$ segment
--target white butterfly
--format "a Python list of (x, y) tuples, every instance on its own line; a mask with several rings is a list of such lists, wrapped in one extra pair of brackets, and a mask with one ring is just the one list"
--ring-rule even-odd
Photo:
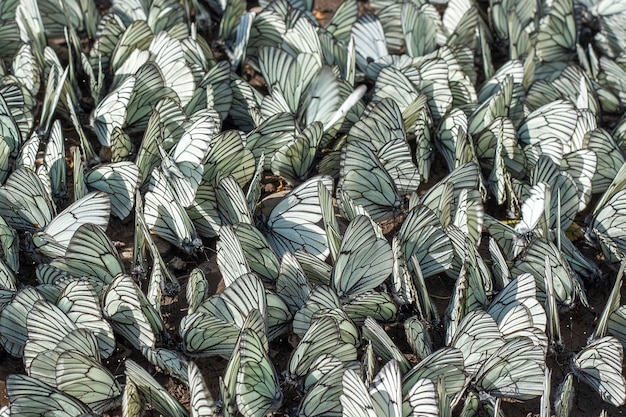
[(344, 373), (342, 382), (343, 392), (340, 398), (343, 409), (342, 415), (348, 417), (369, 417), (384, 416), (388, 417), (415, 416), (433, 417), (440, 415), (434, 383), (427, 379), (420, 379), (411, 387), (409, 393), (404, 397), (402, 393), (401, 374), (398, 365), (395, 361), (391, 360), (384, 366), (374, 378), (369, 389), (355, 372), (348, 368)]
[(161, 173), (160, 169), (154, 169), (151, 177), (149, 190), (145, 195), (144, 215), (147, 226), (151, 231), (180, 248), (189, 253), (193, 253), (202, 248), (202, 241), (198, 236), (195, 228), (188, 215), (177, 199), (174, 195), (172, 188), (167, 181), (165, 175)]
[(623, 349), (618, 340), (611, 336), (606, 336), (589, 342), (579, 353), (575, 355), (572, 361), (572, 368), (575, 375), (589, 385), (600, 394), (603, 400), (612, 404), (617, 407), (623, 406), (626, 402), (626, 381), (622, 375), (623, 357)]
[(329, 254), (325, 230), (316, 224), (322, 219), (322, 212), (319, 201), (318, 182), (322, 182), (327, 189), (332, 192), (332, 178), (327, 176), (319, 176), (311, 178), (291, 191), (271, 210), (269, 214), (259, 225), (259, 229), (264, 232), (269, 243), (280, 258), (286, 252), (294, 252), (299, 249), (310, 253), (324, 260)]

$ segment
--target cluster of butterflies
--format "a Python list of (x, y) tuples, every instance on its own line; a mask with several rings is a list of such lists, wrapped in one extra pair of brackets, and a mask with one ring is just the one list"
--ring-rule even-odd
[[(423, 1), (368, 1), (368, 12), (360, 12), (356, 0), (344, 0), (325, 26), (314, 19), (312, 0), (265, 0), (252, 12), (243, 0), (114, 0), (106, 11), (91, 0), (4, 0), (0, 4), (0, 347), (11, 356), (23, 359), (25, 374), (8, 376), (5, 386), (11, 403), (0, 416), (99, 416), (121, 407), (123, 417), (141, 416), (148, 402), (162, 416), (261, 416), (278, 410), (301, 416), (445, 416), (502, 415), (501, 401), (541, 398), (540, 416), (568, 416), (574, 406), (575, 377), (588, 385), (615, 408), (626, 404), (626, 382), (622, 372), (626, 330), (626, 308), (620, 298), (626, 259), (626, 117), (608, 132), (606, 121), (626, 108), (626, 9), (620, 0), (560, 0), (533, 2), (450, 0), (444, 6)], [(559, 314), (588, 303), (585, 288), (606, 279), (597, 265), (582, 254), (571, 233), (584, 213), (589, 213), (583, 237), (610, 263), (621, 264), (611, 295), (587, 344), (572, 351), (560, 333)], [(188, 307), (174, 342), (161, 313), (162, 296), (181, 292), (177, 277), (169, 269), (153, 236), (165, 240), (191, 260), (203, 255), (212, 241), (225, 289), (213, 295), (201, 269), (191, 271), (184, 292)], [(186, 384), (191, 402), (186, 409), (138, 363), (126, 358), (123, 380), (101, 363), (115, 352), (118, 339), (142, 354), (150, 364)], [(132, 265), (125, 264), (106, 231), (112, 215), (134, 226)], [(291, 187), (270, 210), (260, 201), (263, 178), (269, 171)], [(217, 392), (211, 392), (196, 360), (216, 355), (227, 361)], [(546, 356), (570, 353), (569, 370), (555, 394)], [(442, 276), (456, 281), (443, 315), (429, 292)], [(283, 370), (277, 368), (269, 347), (289, 338), (297, 341)], [(486, 207), (502, 206), (521, 219), (514, 227), (484, 212)], [(398, 346), (385, 330), (385, 323), (403, 322), (406, 343)], [(252, 70), (266, 82), (263, 94), (243, 76)], [(213, 46), (199, 33), (209, 28), (216, 33)], [(497, 51), (505, 62), (496, 69), (491, 54)], [(66, 137), (76, 138), (77, 146), (65, 150)], [(435, 183), (439, 165), (450, 173)]]

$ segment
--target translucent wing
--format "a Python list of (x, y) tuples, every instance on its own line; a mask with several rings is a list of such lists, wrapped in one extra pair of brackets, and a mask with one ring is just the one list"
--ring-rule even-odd
[(33, 235), (33, 241), (37, 250), (41, 253), (52, 258), (64, 255), (65, 250), (69, 245), (72, 238), (79, 227), (85, 224), (91, 224), (106, 229), (109, 219), (111, 207), (109, 195), (101, 192), (95, 192), (88, 194), (81, 199), (75, 202), (54, 218), (49, 223), (44, 230)]
[(253, 330), (243, 329), (239, 342), (240, 366), (237, 372), (236, 398), (239, 410), (244, 416), (262, 417), (268, 413), (279, 408), (282, 403), (283, 395), (276, 371), (262, 342)]
[(122, 417), (129, 417), (136, 416), (141, 414), (145, 406), (144, 402), (138, 390), (136, 385), (131, 381), (126, 381), (123, 394), (122, 401)]
[(153, 329), (153, 325), (149, 319), (154, 317), (156, 314), (153, 310), (150, 314), (146, 314), (146, 311), (152, 309), (141, 290), (137, 287), (129, 276), (121, 274), (112, 281), (104, 295), (104, 306), (103, 311), (106, 318), (110, 320), (114, 329), (121, 334), (134, 346), (139, 349), (143, 346), (153, 346), (156, 339), (155, 331)]
[(144, 215), (146, 223), (149, 229), (156, 234), (189, 253), (191, 253), (202, 247), (202, 241), (197, 235), (196, 229), (181, 205), (175, 197), (171, 188), (162, 174), (156, 168), (151, 177), (151, 184), (148, 191), (145, 195), (145, 200)]
[(466, 376), (463, 371), (464, 367), (464, 361), (462, 352), (455, 348), (444, 348), (432, 353), (421, 361), (408, 372), (404, 376), (402, 383), (404, 395), (408, 394), (410, 388), (417, 383), (420, 379), (427, 378), (434, 382), (441, 378), (445, 388), (445, 393), (448, 398), (452, 398), (462, 391), (465, 385)]
[(439, 221), (433, 211), (424, 206), (417, 206), (410, 210), (405, 219), (397, 235), (406, 261), (411, 269), (410, 259), (414, 256), (418, 262), (423, 275), (425, 278), (443, 271), (448, 268), (454, 255), (453, 247), (449, 237), (444, 232)]
[(235, 234), (231, 225), (225, 225), (220, 230), (220, 238), (216, 245), (217, 253), (217, 263), (223, 276), (224, 281), (227, 286), (234, 282), (239, 277), (252, 272), (249, 267), (239, 240)]
[(22, 167), (15, 170), (9, 177), (4, 185), (0, 189), (0, 214), (10, 226), (16, 229), (33, 231), (49, 224), (56, 212), (56, 208), (49, 193), (37, 175), (30, 168)]
[(374, 221), (381, 221), (389, 218), (401, 210), (402, 204), (402, 199), (394, 182), (377, 157), (367, 145), (356, 141), (346, 143), (342, 151), (340, 179), (337, 187), (350, 198), (354, 203), (362, 206)]
[(118, 274), (124, 272), (123, 263), (112, 242), (101, 228), (92, 224), (86, 224), (79, 227), (70, 241), (64, 257), (55, 259), (50, 265), (75, 276), (82, 276), (87, 277), (96, 292), (100, 297), (104, 292), (105, 288), (114, 278)]
[(386, 239), (382, 239), (377, 236), (371, 220), (366, 216), (357, 216), (350, 224), (345, 232), (333, 272), (332, 283), (339, 296), (355, 296), (378, 286), (391, 275), (393, 263), (391, 249)]
[(182, 405), (145, 370), (135, 362), (127, 358), (125, 362), (126, 370), (126, 375), (137, 387), (152, 406), (161, 413), (174, 417), (187, 417), (189, 414)]
[(84, 402), (96, 412), (102, 412), (115, 407), (121, 399), (122, 392), (122, 388), (111, 373), (101, 364), (93, 359), (76, 352), (68, 351), (60, 354), (56, 367), (56, 378), (57, 388), (71, 395)]
[(38, 300), (43, 300), (43, 296), (38, 293), (33, 287), (26, 287), (17, 293), (11, 302), (4, 307), (0, 313), (0, 343), (3, 347), (11, 356), (18, 357), (22, 357), (27, 339), (27, 314)]
[(240, 223), (234, 226), (234, 231), (241, 245), (241, 247), (248, 262), (250, 269), (266, 282), (275, 282), (279, 274), (280, 263), (276, 255), (269, 245), (267, 241), (260, 231), (250, 224)]
[(540, 302), (542, 301), (546, 290), (543, 279), (545, 272), (545, 257), (548, 255), (554, 279), (554, 290), (557, 301), (562, 305), (567, 306), (571, 305), (578, 291), (579, 285), (577, 279), (574, 275), (569, 265), (555, 245), (548, 241), (542, 238), (538, 238), (531, 243), (521, 257), (514, 265), (511, 271), (513, 275), (517, 275), (522, 272), (530, 272), (535, 278), (538, 290), (538, 298)]
[(132, 162), (117, 162), (109, 164), (103, 165), (96, 167), (88, 172), (85, 176), (85, 185), (90, 189), (105, 192), (110, 195), (111, 203), (111, 210), (114, 215), (121, 219), (125, 219), (130, 213), (134, 204), (134, 199), (135, 193), (139, 185), (140, 172), (137, 166)]
[(340, 304), (340, 300), (336, 294), (331, 288), (324, 285), (320, 285), (307, 291), (307, 297), (304, 302), (294, 314), (293, 327), (294, 333), (303, 337), (310, 327), (316, 313), (323, 309), (330, 309), (339, 308)]
[(514, 398), (524, 400), (543, 395), (545, 362), (543, 350), (526, 337), (520, 337), (508, 342), (495, 352), (480, 368), (476, 376), (476, 384), (478, 388), (497, 397)]
[(457, 327), (454, 335), (451, 341), (450, 346), (457, 348), (463, 353), (465, 365), (468, 373), (475, 373), (486, 360), (505, 344), (504, 340), (501, 337), (497, 324), (490, 315), (481, 310), (474, 310), (465, 315)]
[(66, 176), (66, 171), (64, 139), (63, 135), (61, 131), (61, 123), (56, 119), (51, 129), (48, 142), (46, 146), (46, 153), (44, 161), (50, 176), (53, 198), (59, 200), (67, 197)]
[(5, 222), (4, 218), (0, 218), (0, 242), (2, 245), (1, 250), (2, 258), (9, 268), (15, 272), (19, 271), (19, 240), (16, 229), (14, 229)]
[(91, 410), (87, 405), (55, 388), (48, 385), (34, 378), (24, 375), (10, 375), (7, 379), (7, 392), (11, 402), (11, 414), (26, 416), (56, 415), (63, 417), (82, 416), (87, 416), (94, 417), (98, 415)]
[(208, 154), (212, 136), (219, 131), (220, 123), (219, 116), (213, 110), (205, 111), (200, 115), (194, 115), (191, 125), (187, 126), (184, 133), (169, 155), (162, 155), (162, 170), (170, 183), (177, 199), (183, 207), (187, 207), (192, 203), (203, 173), (203, 162)]
[[(439, 407), (437, 397), (438, 397), (435, 385), (431, 380), (425, 378), (417, 381), (409, 391), (404, 401), (403, 411), (408, 408), (410, 411), (409, 416), (414, 417), (424, 416), (425, 417), (434, 417), (439, 415)], [(404, 415), (407, 415), (405, 411)]]
[(553, 62), (563, 60), (568, 53), (573, 53), (577, 39), (577, 29), (575, 20), (573, 3), (568, 0), (560, 0), (552, 3), (549, 14), (541, 22), (537, 36), (537, 42), (535, 46), (537, 56), (543, 61)]
[(98, 105), (94, 110), (92, 114), (92, 124), (100, 142), (104, 146), (111, 146), (110, 139), (112, 131), (116, 127), (122, 127), (125, 122), (127, 107), (130, 101), (135, 85), (135, 77), (131, 76), (126, 78), (122, 84), (114, 90), (109, 93)]
[(348, 417), (366, 416), (367, 417), (376, 417), (376, 412), (371, 398), (364, 384), (357, 374), (349, 369), (344, 372), (342, 381), (343, 389), (340, 399), (343, 410), (342, 415)]
[(282, 177), (291, 185), (297, 185), (306, 179), (308, 173), (312, 167), (317, 153), (318, 146), (322, 138), (323, 132), (321, 123), (316, 122), (305, 129), (293, 140), (279, 148), (272, 158), (271, 167), (273, 173)]
[(203, 180), (210, 183), (217, 183), (222, 177), (233, 176), (242, 188), (251, 180), (255, 169), (255, 162), (254, 157), (251, 151), (244, 147), (244, 133), (239, 131), (229, 130), (221, 133), (215, 136), (211, 139), (211, 147), (205, 160)]
[(107, 358), (112, 354), (115, 347), (115, 341), (111, 325), (103, 318), (98, 295), (88, 281), (71, 280), (59, 295), (56, 304), (79, 328), (83, 328), (92, 332), (97, 340), (100, 353), (103, 358)]
[(175, 91), (180, 100), (181, 106), (185, 106), (190, 100), (195, 89), (195, 82), (191, 71), (185, 60), (182, 46), (180, 41), (172, 37), (166, 32), (161, 32), (154, 37), (149, 47), (150, 52), (155, 56), (154, 60), (162, 72), (165, 86)]
[(623, 406), (626, 402), (626, 381), (622, 375), (623, 357), (623, 350), (621, 345), (618, 340), (611, 336), (606, 336), (595, 340), (590, 343), (585, 347), (573, 358), (572, 367), (576, 375), (600, 394), (603, 400), (608, 402), (618, 407)]
[(372, 342), (374, 353), (379, 356), (388, 361), (395, 361), (400, 370), (404, 372), (408, 371), (410, 368), (410, 363), (380, 325), (369, 316), (364, 322), (363, 331), (363, 337)]
[(534, 327), (543, 333), (546, 329), (547, 319), (545, 311), (536, 299), (536, 286), (534, 277), (530, 274), (521, 274), (510, 282), (492, 301), (487, 311), (496, 321), (501, 332), (506, 341), (518, 335), (523, 335), (526, 330), (530, 327)]
[(188, 361), (188, 377), (189, 383), (191, 416), (193, 417), (210, 416), (214, 414), (216, 405), (208, 389), (204, 378), (197, 365), (192, 361)]
[(306, 251), (322, 259), (326, 258), (329, 252), (327, 247), (325, 231), (316, 224), (322, 219), (317, 182), (321, 181), (330, 191), (332, 187), (332, 182), (330, 177), (313, 177), (293, 190), (278, 203), (272, 210), (267, 219), (266, 227), (259, 228), (266, 233), (266, 238), (279, 257), (285, 252), (294, 252), (299, 249)]
[[(320, 356), (326, 353), (334, 355), (343, 362), (356, 360), (357, 356), (356, 348), (353, 343), (353, 338), (356, 333), (356, 329), (353, 324), (348, 331), (350, 337), (350, 341), (344, 341), (345, 331), (340, 328), (341, 323), (336, 317), (327, 315), (315, 320), (302, 338), (290, 357), (288, 367), (290, 378), (296, 378), (305, 376), (308, 372), (313, 362)], [(349, 321), (344, 323), (349, 326)]]

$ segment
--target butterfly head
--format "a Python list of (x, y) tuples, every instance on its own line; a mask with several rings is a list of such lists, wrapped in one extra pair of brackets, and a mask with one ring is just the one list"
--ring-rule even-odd
[(201, 239), (197, 237), (196, 237), (192, 239), (186, 239), (183, 241), (181, 246), (183, 250), (189, 254), (194, 254), (200, 252), (203, 248), (203, 244)]

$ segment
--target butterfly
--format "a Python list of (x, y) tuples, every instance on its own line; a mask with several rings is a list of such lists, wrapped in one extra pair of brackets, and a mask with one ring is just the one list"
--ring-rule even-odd
[(429, 416), (433, 417), (439, 415), (439, 408), (434, 383), (427, 379), (418, 380), (406, 396), (402, 395), (401, 375), (400, 369), (395, 361), (391, 360), (385, 364), (371, 382), (369, 389), (352, 369), (348, 369), (344, 372), (342, 381), (343, 391), (340, 400), (343, 407), (343, 415), (352, 417), (361, 416), (375, 417), (380, 416), (394, 416), (398, 417), (406, 415), (407, 409), (410, 415)]
[(327, 258), (329, 251), (327, 244), (325, 230), (316, 225), (322, 218), (322, 214), (319, 201), (318, 182), (321, 182), (330, 192), (332, 188), (332, 179), (326, 175), (311, 178), (291, 191), (275, 205), (266, 217), (262, 217), (257, 227), (264, 233), (267, 240), (280, 258), (286, 252), (294, 252), (299, 249), (307, 252), (322, 259)]
[(603, 400), (612, 404), (617, 407), (623, 406), (626, 402), (626, 381), (622, 375), (623, 357), (623, 349), (618, 340), (611, 336), (606, 336), (590, 341), (587, 345), (572, 358), (572, 370), (577, 377), (589, 385), (600, 394)]

